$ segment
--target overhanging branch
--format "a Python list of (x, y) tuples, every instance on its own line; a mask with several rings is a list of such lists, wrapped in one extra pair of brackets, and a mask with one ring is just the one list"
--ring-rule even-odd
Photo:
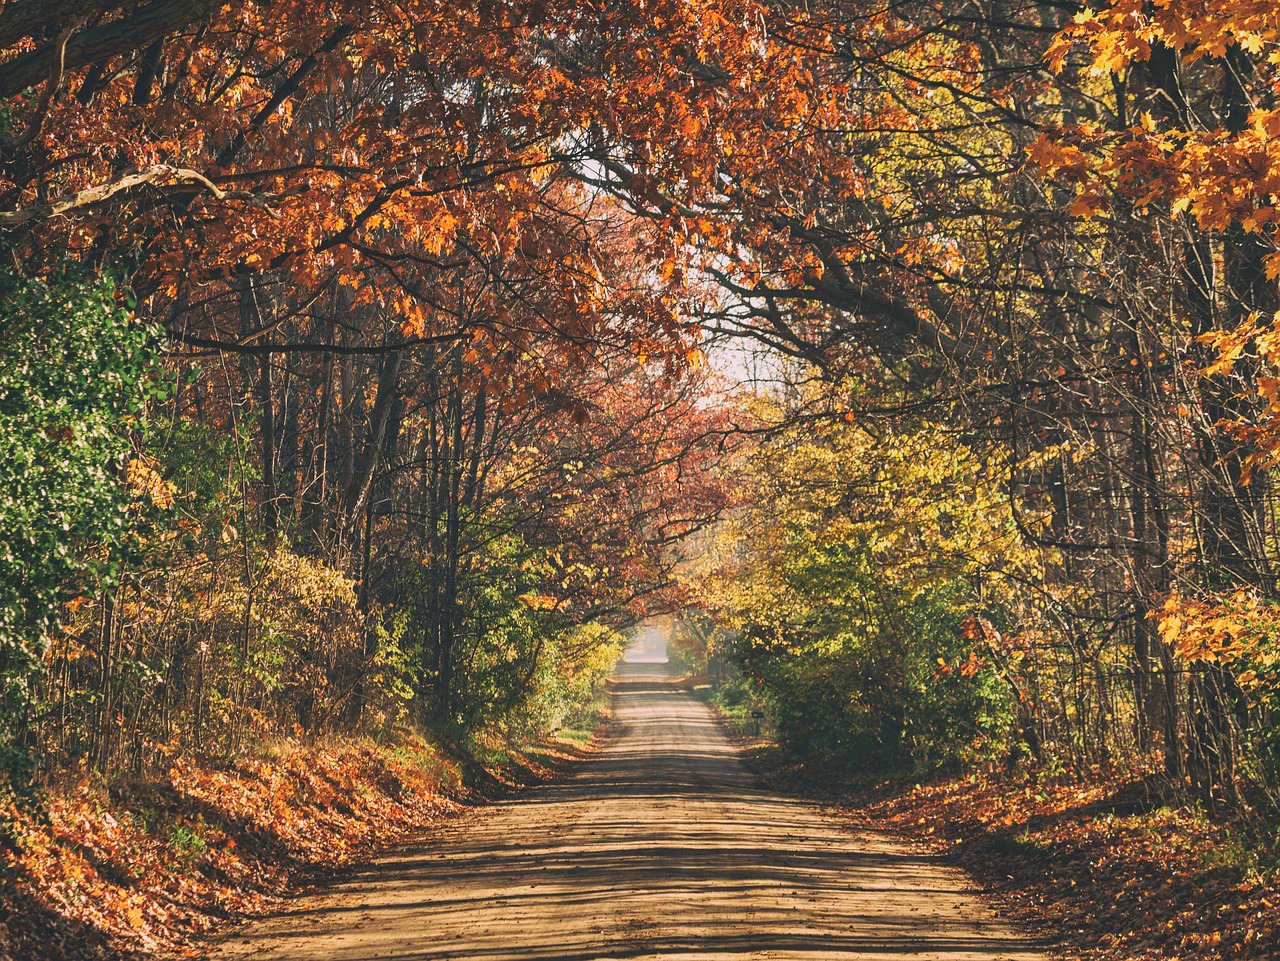
[(220, 200), (229, 196), (199, 171), (165, 164), (158, 164), (127, 173), (113, 181), (93, 186), (54, 201), (16, 209), (0, 211), (0, 228), (18, 226), (34, 220), (61, 215), (108, 200), (118, 194), (143, 185), (159, 187), (195, 184), (207, 190)]

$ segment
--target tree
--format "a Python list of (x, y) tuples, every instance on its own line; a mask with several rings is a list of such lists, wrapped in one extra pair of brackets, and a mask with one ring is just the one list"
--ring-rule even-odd
[(737, 656), (744, 669), (762, 683), (773, 700), (779, 730), (801, 756), (871, 770), (916, 765), (923, 768), (1002, 753), (1008, 746), (1013, 721), (1026, 651), (962, 637), (961, 622), (983, 616), (1019, 630), (1038, 612), (1026, 588), (1042, 577), (1036, 556), (1019, 546), (1018, 532), (1002, 503), (1006, 482), (937, 424), (848, 423), (842, 420), (781, 430), (761, 445), (746, 465), (746, 509), (730, 524), (733, 564), (712, 574), (695, 568), (690, 577), (690, 591), (738, 633)]

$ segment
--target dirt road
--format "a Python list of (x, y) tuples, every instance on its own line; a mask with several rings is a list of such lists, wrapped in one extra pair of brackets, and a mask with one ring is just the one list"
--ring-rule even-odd
[(615, 699), (616, 736), (573, 778), (452, 820), (431, 836), (418, 851), (382, 860), (334, 892), (299, 904), (223, 947), (215, 957), (321, 961), (439, 961), (506, 961), (603, 959), (914, 959), (1038, 961), (1043, 957), (1011, 933), (969, 889), (963, 875), (883, 837), (859, 834), (813, 805), (763, 791), (744, 770), (704, 705), (674, 687), (659, 665), (623, 665)]

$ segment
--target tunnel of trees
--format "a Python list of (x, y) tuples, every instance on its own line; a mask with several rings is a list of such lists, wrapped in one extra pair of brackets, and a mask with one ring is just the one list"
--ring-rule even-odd
[(690, 649), (736, 667), (796, 753), (859, 769), (923, 769), (984, 761), (1051, 767), (1075, 778), (1117, 767), (1160, 774), (1182, 795), (1238, 808), (1270, 805), (1280, 781), (1273, 699), (1280, 687), (1276, 498), (1268, 474), (1280, 453), (1277, 198), (1280, 193), (1280, 15), (1255, 0), (1077, 3), (989, 0), (806, 3), (697, 0), (442, 3), (435, 0), (11, 0), (0, 7), (0, 740), (8, 782), (19, 787), (89, 768), (105, 778), (148, 778), (185, 754), (232, 759), (266, 740), (427, 726), (441, 732), (545, 732), (563, 721), (612, 666), (620, 630), (652, 614), (678, 615)]

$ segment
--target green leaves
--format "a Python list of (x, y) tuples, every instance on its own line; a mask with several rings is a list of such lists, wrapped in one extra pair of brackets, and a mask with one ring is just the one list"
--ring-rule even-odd
[(8, 719), (26, 699), (48, 633), (56, 629), (60, 595), (95, 557), (98, 577), (110, 577), (109, 548), (120, 543), (130, 524), (122, 476), (128, 448), (125, 433), (159, 383), (156, 329), (138, 322), (117, 301), (118, 285), (110, 278), (92, 282), (69, 274), (44, 280), (28, 278), (9, 267), (0, 271), (0, 486), (0, 719)]
[(736, 521), (736, 566), (695, 589), (705, 603), (743, 633), (738, 655), (744, 669), (764, 683), (778, 709), (778, 730), (795, 753), (863, 768), (927, 767), (998, 752), (1010, 720), (1007, 697), (995, 670), (975, 653), (959, 628), (965, 613), (984, 607), (982, 588), (1003, 579), (1002, 570), (1032, 570), (1035, 560), (1024, 551), (1000, 495), (1007, 480), (939, 424), (909, 422), (875, 436), (842, 420), (815, 428), (807, 424), (782, 431), (755, 454), (747, 470), (748, 504)]

